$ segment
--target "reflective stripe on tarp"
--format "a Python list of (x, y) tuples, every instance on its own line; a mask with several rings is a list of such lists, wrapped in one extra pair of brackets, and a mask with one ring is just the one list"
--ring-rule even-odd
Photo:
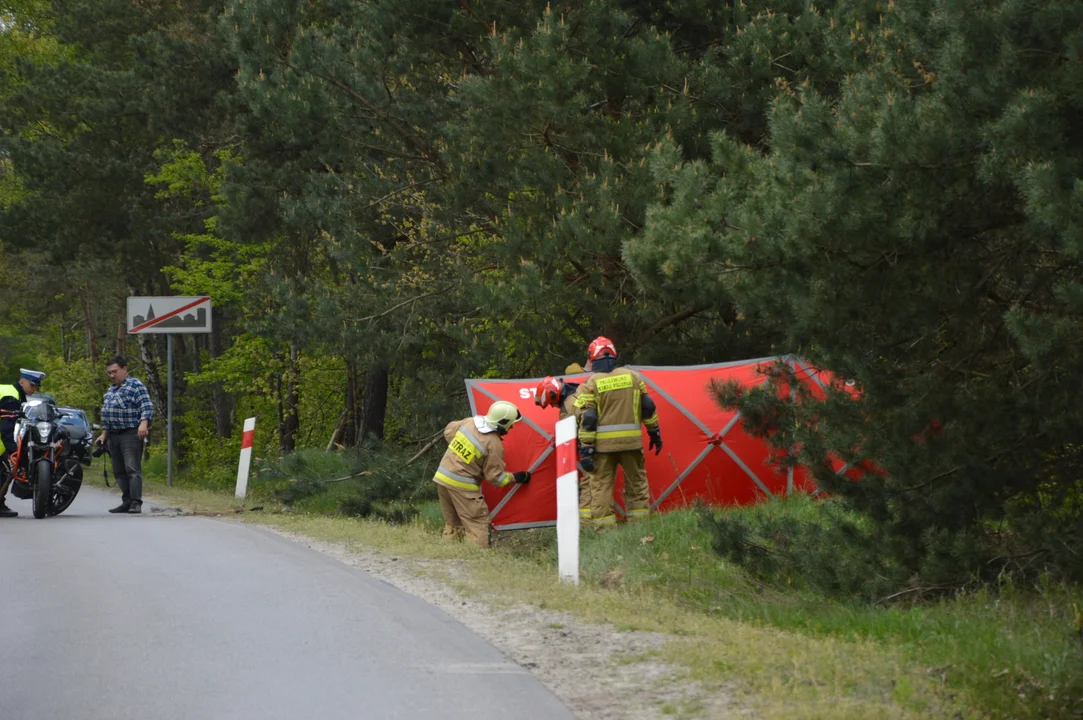
[[(524, 485), (519, 484), (515, 484), (511, 489), (490, 513), (490, 519), (494, 519), (501, 510)], [(554, 446), (550, 445), (530, 466), (527, 471), (534, 473), (537, 469), (554, 451)], [(540, 525), (526, 524), (522, 527), (536, 527), (555, 524), (555, 522), (545, 521)]]

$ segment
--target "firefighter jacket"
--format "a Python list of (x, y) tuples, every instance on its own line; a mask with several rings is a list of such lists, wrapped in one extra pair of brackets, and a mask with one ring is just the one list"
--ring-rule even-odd
[(0, 455), (9, 452), (13, 452), (15, 448), (14, 430), (16, 425), (17, 415), (25, 399), (25, 395), (20, 387), (16, 385), (0, 385)]
[(581, 385), (574, 385), (575, 390), (568, 395), (562, 402), (560, 408), (560, 413), (559, 418), (562, 420), (570, 416), (576, 417), (577, 421), (581, 420), (582, 412), (575, 404), (581, 392)]
[(648, 417), (642, 417), (643, 398), (648, 394), (645, 382), (640, 374), (628, 368), (617, 368), (610, 373), (594, 373), (580, 387), (575, 405), (584, 415), (590, 408), (597, 408), (597, 430), (588, 429), (585, 422), (580, 424), (578, 435), (580, 442), (585, 446), (594, 446), (597, 453), (609, 453), (633, 450), (642, 450), (642, 439), (641, 422), (649, 430), (658, 428), (658, 418), (656, 410)]
[(505, 470), (503, 441), (496, 431), (487, 426), (483, 418), (468, 417), (448, 424), (444, 431), (444, 436), (449, 445), (440, 462), (439, 467), (433, 479), (436, 483), (459, 490), (480, 491), (480, 485), (483, 478), (495, 486), (502, 487), (509, 485), (513, 480), (513, 475)]

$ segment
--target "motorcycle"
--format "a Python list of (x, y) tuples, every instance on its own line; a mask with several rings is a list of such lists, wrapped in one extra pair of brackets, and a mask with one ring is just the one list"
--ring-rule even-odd
[(16, 447), (10, 458), (12, 476), (11, 493), (21, 499), (31, 499), (33, 516), (38, 519), (58, 515), (69, 507), (80, 490), (84, 473), (79, 459), (86, 456), (86, 448), (82, 448), (73, 440), (67, 427), (59, 421), (63, 414), (51, 403), (41, 402), (34, 405), (24, 405), (16, 431)]

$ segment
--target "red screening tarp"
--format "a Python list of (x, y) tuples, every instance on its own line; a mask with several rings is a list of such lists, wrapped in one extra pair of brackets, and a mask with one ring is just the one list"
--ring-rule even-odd
[[(770, 497), (817, 490), (802, 467), (787, 471), (770, 462), (772, 452), (764, 442), (745, 433), (738, 412), (719, 408), (708, 388), (712, 380), (735, 381), (746, 388), (763, 384), (767, 379), (761, 370), (781, 358), (763, 358), (752, 360), (700, 366), (668, 367), (627, 366), (641, 372), (658, 409), (665, 449), (657, 456), (651, 451), (645, 455), (653, 510), (668, 510), (699, 502), (713, 506), (744, 505)], [(554, 525), (556, 518), (555, 454), (553, 436), (559, 415), (556, 408), (542, 409), (533, 403), (533, 392), (541, 378), (513, 380), (497, 379), (468, 379), (466, 383), (472, 414), (484, 414), (496, 400), (507, 400), (518, 406), (525, 418), (504, 439), (506, 465), (510, 471), (530, 469), (533, 474), (529, 485), (498, 488), (482, 483), (495, 528), (504, 530)], [(821, 394), (831, 378), (795, 358), (784, 358), (795, 371), (800, 382), (811, 384), (814, 394)], [(568, 382), (581, 382), (587, 375), (564, 376)], [(623, 477), (618, 473), (618, 498), (622, 496)]]

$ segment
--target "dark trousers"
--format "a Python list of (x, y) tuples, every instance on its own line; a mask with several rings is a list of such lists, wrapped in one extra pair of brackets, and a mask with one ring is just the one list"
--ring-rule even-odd
[(0, 453), (0, 505), (4, 505), (4, 500), (9, 486), (12, 479), (6, 469), (10, 456), (9, 452)]
[(118, 487), (122, 490), (122, 503), (142, 503), (142, 483), (141, 466), (143, 443), (139, 437), (136, 429), (128, 429), (121, 431), (109, 431), (109, 444), (113, 471)]

